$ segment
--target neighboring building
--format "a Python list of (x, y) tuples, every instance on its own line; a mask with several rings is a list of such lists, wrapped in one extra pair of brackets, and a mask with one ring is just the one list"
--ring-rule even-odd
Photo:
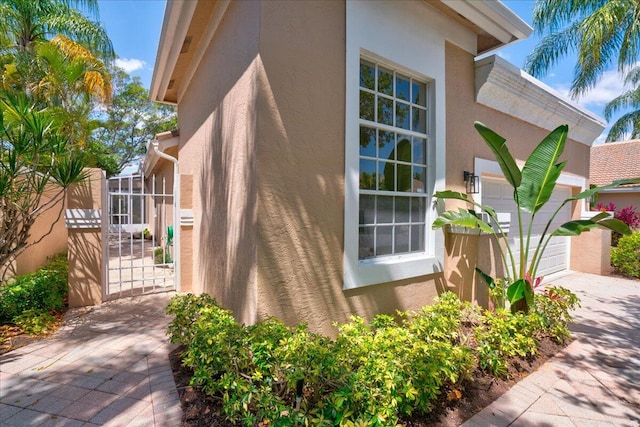
[[(351, 313), (366, 317), (429, 305), (438, 293), (449, 288), (465, 298), (484, 303), (487, 297), (484, 285), (476, 284), (475, 265), (489, 269), (495, 262), (489, 237), (448, 234), (430, 229), (437, 215), (432, 194), (445, 188), (465, 192), (464, 170), (479, 175), (481, 189), (475, 200), (495, 204), (500, 212), (515, 212), (511, 192), (492, 155), (472, 125), (478, 119), (508, 139), (513, 156), (523, 161), (548, 132), (564, 122), (571, 126), (564, 157), (567, 161), (556, 197), (563, 198), (587, 187), (590, 146), (604, 127), (602, 121), (495, 55), (476, 61), (477, 56), (528, 36), (531, 29), (499, 1), (413, 1), (250, 1), (168, 1), (151, 90), (152, 100), (178, 105), (178, 151), (180, 179), (180, 290), (210, 293), (245, 324), (275, 315), (290, 324), (306, 320), (314, 330), (331, 333), (333, 321), (346, 321)], [(568, 237), (554, 240), (541, 267), (545, 275), (570, 268), (581, 269), (580, 260), (574, 261)], [(579, 217), (585, 206), (579, 201), (560, 212), (559, 221)]]
[[(609, 143), (594, 145), (591, 150), (590, 175), (590, 183), (599, 186), (609, 184), (616, 180), (640, 177), (640, 140)], [(615, 204), (617, 211), (631, 205), (640, 211), (640, 186), (634, 185), (605, 190), (599, 194), (597, 202), (607, 206), (611, 203)]]

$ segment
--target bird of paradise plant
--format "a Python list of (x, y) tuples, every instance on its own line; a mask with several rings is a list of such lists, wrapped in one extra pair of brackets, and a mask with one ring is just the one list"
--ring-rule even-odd
[[(628, 184), (640, 184), (640, 178), (615, 181), (608, 185), (591, 188), (564, 200), (548, 220), (537, 244), (532, 242), (533, 226), (535, 216), (550, 198), (566, 162), (559, 159), (564, 149), (568, 131), (568, 125), (561, 125), (544, 138), (528, 157), (522, 169), (517, 165), (506, 144), (506, 139), (496, 133), (480, 122), (475, 122), (475, 128), (493, 152), (506, 180), (513, 188), (514, 201), (517, 207), (517, 217), (515, 222), (519, 237), (519, 263), (515, 262), (514, 252), (506, 233), (500, 225), (495, 209), (487, 205), (482, 205), (472, 200), (465, 194), (449, 190), (436, 192), (435, 199), (459, 199), (476, 208), (445, 211), (433, 222), (432, 229), (438, 229), (448, 225), (479, 229), (483, 232), (491, 234), (498, 240), (498, 250), (507, 278), (507, 298), (513, 311), (528, 311), (529, 307), (533, 306), (535, 282), (539, 282), (536, 275), (540, 261), (551, 238), (555, 236), (575, 236), (598, 227), (605, 228), (625, 235), (631, 232), (627, 225), (606, 212), (599, 213), (590, 219), (571, 220), (552, 230), (552, 222), (556, 216), (567, 203), (588, 198), (606, 189)], [(476, 268), (477, 271), (490, 288), (496, 286), (496, 279)], [(490, 220), (485, 221), (478, 212), (484, 212)]]

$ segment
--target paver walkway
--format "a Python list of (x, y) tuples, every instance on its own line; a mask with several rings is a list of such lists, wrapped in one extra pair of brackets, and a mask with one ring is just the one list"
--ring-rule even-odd
[(521, 381), (506, 393), (463, 425), (467, 427), (504, 426), (640, 426), (640, 281), (629, 280), (608, 276), (575, 273), (559, 279), (553, 283), (569, 288), (580, 297), (582, 306), (574, 315), (575, 324), (572, 328), (576, 340), (537, 371)]
[(51, 337), (0, 356), (0, 426), (84, 426), (101, 425), (124, 426), (180, 426), (182, 410), (167, 356), (174, 347), (169, 344), (165, 331), (170, 318), (163, 313), (171, 294), (156, 294), (112, 301), (96, 307), (69, 310), (65, 318), (65, 325)]

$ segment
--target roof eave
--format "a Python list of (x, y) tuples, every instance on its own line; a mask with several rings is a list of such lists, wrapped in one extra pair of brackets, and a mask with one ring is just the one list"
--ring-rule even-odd
[(568, 99), (535, 78), (496, 55), (493, 55), (476, 61), (476, 102), (549, 131), (562, 124), (569, 124), (569, 138), (588, 146), (592, 145), (605, 128), (605, 122), (599, 117)]
[(482, 29), (501, 43), (483, 51), (477, 53), (482, 54), (520, 40), (526, 39), (532, 33), (533, 29), (524, 21), (512, 11), (498, 0), (477, 1), (441, 0), (444, 4)]

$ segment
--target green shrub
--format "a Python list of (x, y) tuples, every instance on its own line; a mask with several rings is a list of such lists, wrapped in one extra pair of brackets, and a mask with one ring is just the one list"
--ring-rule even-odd
[(480, 367), (498, 376), (505, 376), (507, 372), (508, 359), (516, 356), (524, 358), (537, 354), (538, 344), (535, 337), (540, 328), (540, 320), (536, 312), (526, 315), (522, 313), (511, 313), (505, 309), (498, 309), (494, 312), (486, 311), (483, 317), (483, 323), (474, 329), (475, 338), (477, 343), (477, 350)]
[(558, 342), (561, 343), (570, 337), (570, 332), (567, 327), (572, 318), (569, 312), (580, 306), (579, 300), (577, 296), (566, 288), (553, 286), (545, 289), (544, 293), (535, 295), (535, 302), (536, 312), (541, 316), (541, 331), (548, 334)]
[(53, 326), (57, 323), (58, 319), (49, 312), (45, 312), (37, 309), (30, 309), (24, 311), (13, 319), (14, 323), (22, 329), (25, 333), (33, 335), (38, 335), (47, 333), (53, 330)]
[(167, 247), (165, 248), (159, 247), (154, 249), (154, 263), (157, 264), (169, 264), (173, 262), (170, 253), (169, 248)]
[(16, 277), (0, 287), (0, 319), (16, 323), (16, 318), (26, 312), (33, 314), (47, 313), (51, 311), (59, 311), (64, 305), (65, 299), (68, 294), (68, 266), (66, 252), (55, 256), (48, 264), (32, 273)]
[(629, 235), (623, 236), (619, 239), (617, 247), (611, 249), (611, 263), (618, 271), (627, 276), (631, 277), (640, 278), (640, 232), (635, 232)]
[[(302, 425), (395, 426), (405, 417), (427, 413), (441, 396), (459, 388), (462, 380), (471, 379), (478, 360), (481, 368), (499, 375), (506, 375), (508, 359), (515, 357), (525, 358), (537, 353), (537, 335), (548, 332), (563, 336), (569, 318), (568, 311), (577, 305), (577, 297), (562, 288), (551, 288), (543, 295), (536, 296), (536, 309), (527, 315), (502, 309), (482, 314), (477, 306), (461, 301), (452, 293), (442, 294), (433, 304), (415, 312), (399, 312), (397, 317), (384, 314), (376, 316), (368, 324), (362, 317), (352, 316), (348, 323), (337, 325), (339, 335), (333, 340), (309, 331), (305, 324), (290, 328), (277, 319), (270, 318), (249, 327), (238, 324), (230, 311), (222, 308), (207, 294), (174, 296), (166, 311), (176, 316), (168, 327), (172, 342), (186, 344), (182, 362), (193, 369), (192, 384), (222, 400), (222, 413), (231, 421), (249, 426), (258, 424), (279, 426)], [(474, 326), (467, 337), (460, 332)]]

